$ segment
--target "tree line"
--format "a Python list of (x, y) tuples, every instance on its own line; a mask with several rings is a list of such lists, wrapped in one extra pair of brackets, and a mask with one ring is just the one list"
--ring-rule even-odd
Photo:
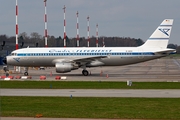
[[(142, 39), (138, 38), (139, 39), (127, 37), (110, 37), (102, 36), (98, 38), (98, 43), (100, 48), (101, 47), (103, 46), (103, 41), (104, 39), (105, 46), (108, 47), (136, 47), (141, 45), (145, 43), (144, 42)], [(23, 48), (28, 46), (31, 47), (44, 47), (45, 45), (44, 36), (41, 35), (36, 32), (31, 33), (29, 37), (26, 32), (24, 32), (19, 34), (18, 39), (19, 48)], [(5, 35), (0, 35), (0, 40), (1, 46), (3, 50), (7, 50), (11, 51), (15, 49), (15, 43), (16, 39), (15, 36), (8, 36), (4, 34)], [(60, 37), (48, 36), (48, 47), (63, 47), (64, 43), (63, 37), (59, 36)], [(69, 47), (76, 47), (77, 45), (77, 38), (69, 38), (67, 35), (66, 37), (66, 46)], [(87, 47), (87, 38), (83, 37), (80, 37), (79, 39), (80, 47)], [(180, 55), (180, 46), (174, 44), (170, 44), (169, 43), (168, 48), (171, 48), (176, 49), (177, 53), (179, 53)], [(94, 36), (93, 35), (90, 39), (90, 47), (95, 47), (96, 45), (96, 37)]]

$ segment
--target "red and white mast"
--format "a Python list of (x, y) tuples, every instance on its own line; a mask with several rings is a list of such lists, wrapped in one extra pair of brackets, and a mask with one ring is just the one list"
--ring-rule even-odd
[(16, 1), (16, 51), (18, 48), (18, 4), (17, 0)]
[(76, 16), (77, 14), (77, 47), (79, 47), (79, 27), (78, 14), (79, 14), (77, 10)]
[(66, 10), (65, 4), (63, 10), (64, 8), (64, 47), (66, 47), (66, 26), (65, 13), (65, 8)]
[(96, 47), (98, 47), (98, 23), (96, 26)]
[(103, 36), (103, 40), (102, 44), (103, 42), (103, 47), (105, 47), (105, 43), (104, 38)]
[(48, 35), (46, 34), (48, 34), (47, 29), (47, 15), (46, 4), (47, 0), (44, 0), (45, 10), (45, 14), (44, 18), (45, 20), (45, 47), (48, 47), (47, 43), (47, 39)]
[(89, 31), (90, 31), (89, 22), (90, 17), (88, 15), (87, 20), (87, 32), (88, 40), (87, 45), (89, 48), (90, 39), (90, 37), (89, 34), (90, 36)]

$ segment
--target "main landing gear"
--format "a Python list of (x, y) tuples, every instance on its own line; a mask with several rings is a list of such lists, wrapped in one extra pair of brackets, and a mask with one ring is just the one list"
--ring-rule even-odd
[(86, 65), (83, 65), (82, 68), (83, 68), (82, 73), (84, 76), (88, 76), (89, 74), (89, 73), (86, 69)]
[(90, 73), (86, 70), (83, 70), (82, 73), (84, 76), (88, 76), (89, 74)]

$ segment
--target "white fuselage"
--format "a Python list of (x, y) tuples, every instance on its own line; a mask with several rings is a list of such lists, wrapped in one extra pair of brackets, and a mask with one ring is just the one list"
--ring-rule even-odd
[[(78, 63), (78, 60), (85, 59), (85, 61), (89, 59), (94, 59), (95, 63), (98, 59), (97, 66), (119, 66), (124, 65), (137, 63), (162, 57), (166, 56), (167, 55), (157, 54), (153, 53), (156, 51), (149, 49), (144, 50), (140, 47), (123, 47), (119, 48), (113, 47), (95, 47), (87, 48), (81, 47), (83, 48), (26, 48), (17, 50), (14, 52), (9, 56), (7, 56), (7, 63), (10, 65), (23, 66), (27, 67), (32, 66), (30, 67), (49, 66), (54, 67), (56, 62), (66, 62), (77, 61)], [(94, 66), (89, 66), (92, 67)]]

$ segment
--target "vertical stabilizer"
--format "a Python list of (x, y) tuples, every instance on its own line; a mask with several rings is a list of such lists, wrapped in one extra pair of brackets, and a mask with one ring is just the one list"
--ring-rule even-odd
[(173, 23), (173, 19), (165, 19), (154, 32), (149, 38), (141, 47), (145, 48), (149, 47), (147, 48), (157, 48), (166, 49), (167, 47), (171, 32)]

